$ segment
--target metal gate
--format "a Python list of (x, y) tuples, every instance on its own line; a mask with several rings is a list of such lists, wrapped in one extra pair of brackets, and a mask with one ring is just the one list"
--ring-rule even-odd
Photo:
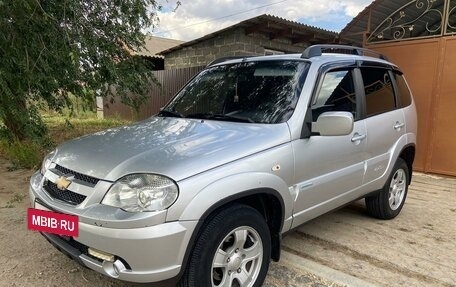
[(441, 38), (413, 40), (381, 44), (369, 45), (368, 48), (376, 50), (388, 56), (390, 60), (402, 68), (411, 87), (417, 107), (419, 128), (417, 154), (415, 161), (415, 169), (420, 171), (444, 174), (456, 176), (456, 38), (452, 37), (439, 37)]

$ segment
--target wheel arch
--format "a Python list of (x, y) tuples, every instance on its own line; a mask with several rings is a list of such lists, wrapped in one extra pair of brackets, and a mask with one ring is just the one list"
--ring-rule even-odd
[(412, 179), (413, 163), (414, 162), (416, 149), (415, 144), (411, 143), (403, 147), (398, 157), (403, 159), (406, 163), (409, 170), (409, 180), (408, 184), (410, 184)]
[(181, 270), (178, 276), (180, 278), (184, 273), (188, 263), (197, 238), (201, 234), (203, 225), (212, 218), (216, 214), (222, 210), (232, 205), (241, 204), (249, 206), (255, 209), (264, 217), (271, 232), (271, 257), (274, 261), (278, 261), (280, 258), (280, 254), (281, 232), (285, 216), (285, 204), (280, 194), (277, 190), (270, 188), (255, 188), (234, 194), (218, 201), (210, 206), (202, 215), (191, 237), (186, 249), (183, 260)]

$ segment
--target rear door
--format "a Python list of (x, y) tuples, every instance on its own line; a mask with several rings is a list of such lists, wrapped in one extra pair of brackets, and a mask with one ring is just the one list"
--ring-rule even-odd
[(399, 107), (399, 100), (396, 96), (392, 70), (389, 67), (373, 66), (364, 63), (360, 70), (362, 75), (365, 98), (365, 120), (367, 132), (367, 157), (364, 183), (367, 184), (383, 176), (388, 168), (392, 154), (399, 139), (405, 132), (405, 121), (403, 111)]

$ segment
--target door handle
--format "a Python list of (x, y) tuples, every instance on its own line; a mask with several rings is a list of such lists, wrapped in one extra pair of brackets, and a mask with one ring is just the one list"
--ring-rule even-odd
[(351, 142), (357, 142), (362, 140), (366, 138), (366, 135), (364, 134), (361, 135), (357, 133), (356, 132), (352, 138), (351, 137)]
[(398, 131), (403, 127), (405, 126), (405, 123), (400, 123), (398, 120), (394, 126), (394, 128), (397, 132)]

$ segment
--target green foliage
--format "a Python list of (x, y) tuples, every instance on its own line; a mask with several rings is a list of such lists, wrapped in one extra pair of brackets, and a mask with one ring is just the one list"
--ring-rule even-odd
[(0, 152), (10, 159), (12, 165), (9, 169), (13, 170), (21, 168), (28, 168), (30, 169), (39, 167), (43, 156), (42, 153), (42, 148), (39, 144), (31, 142), (14, 140), (12, 142), (4, 140), (0, 140)]
[(0, 156), (4, 156), (10, 160), (12, 164), (8, 169), (13, 170), (22, 168), (37, 169), (41, 164), (43, 157), (57, 145), (65, 141), (81, 136), (89, 134), (110, 128), (128, 124), (128, 121), (116, 119), (97, 119), (96, 114), (88, 112), (77, 118), (73, 118), (65, 117), (58, 113), (46, 114), (43, 116), (43, 120), (49, 131), (49, 136), (46, 142), (39, 143), (28, 140), (18, 141), (20, 140), (9, 140), (0, 134)]
[(97, 119), (95, 113), (85, 113), (83, 117), (73, 118), (63, 117), (57, 114), (53, 115), (45, 115), (44, 120), (49, 129), (50, 138), (51, 138), (55, 145), (80, 136), (89, 134), (110, 128), (127, 124), (130, 123), (124, 120), (112, 119)]
[(73, 103), (71, 99), (71, 94), (87, 103), (93, 103), (94, 96), (116, 95), (121, 97), (122, 101), (136, 108), (144, 101), (153, 80), (153, 76), (149, 62), (140, 57), (132, 56), (131, 52), (143, 47), (145, 36), (141, 31), (145, 28), (152, 27), (157, 20), (155, 12), (160, 8), (154, 0), (112, 0), (100, 1), (78, 0), (46, 1), (36, 0), (0, 1), (0, 117), (9, 134), (10, 142), (14, 139), (41, 139), (48, 133), (37, 111), (44, 106), (52, 110), (61, 111), (65, 107), (71, 107)]

